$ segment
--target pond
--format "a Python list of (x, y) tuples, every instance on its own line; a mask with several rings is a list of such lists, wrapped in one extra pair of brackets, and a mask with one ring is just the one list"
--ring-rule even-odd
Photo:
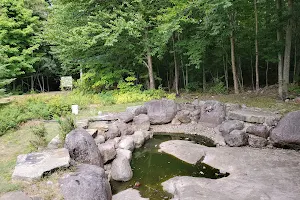
[(133, 188), (138, 189), (143, 197), (152, 200), (171, 199), (171, 195), (163, 191), (161, 183), (175, 176), (185, 176), (202, 177), (214, 179), (225, 177), (229, 175), (229, 173), (223, 174), (217, 169), (211, 167), (203, 163), (199, 162), (195, 165), (187, 163), (171, 155), (162, 152), (158, 152), (160, 143), (170, 140), (176, 140), (181, 139), (193, 141), (200, 144), (208, 146), (214, 146), (214, 144), (207, 138), (199, 136), (180, 134), (167, 135), (159, 134), (147, 141), (143, 147), (134, 151), (131, 163), (131, 166), (134, 174), (132, 179), (127, 182), (123, 182), (111, 181), (111, 185), (113, 194), (120, 192), (129, 188)]

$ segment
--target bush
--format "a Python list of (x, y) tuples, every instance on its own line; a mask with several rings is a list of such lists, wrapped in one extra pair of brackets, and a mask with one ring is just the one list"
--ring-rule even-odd
[(31, 127), (31, 131), (32, 131), (35, 137), (35, 139), (30, 141), (31, 146), (35, 149), (33, 150), (37, 150), (42, 147), (46, 147), (47, 146), (47, 142), (46, 137), (47, 132), (45, 127), (44, 124), (41, 124), (33, 127)]
[(63, 118), (58, 118), (58, 122), (60, 126), (60, 139), (63, 141), (65, 141), (65, 138), (68, 133), (76, 128), (75, 121), (74, 117), (70, 115), (67, 116)]
[(226, 94), (227, 92), (227, 90), (224, 83), (219, 79), (218, 78), (214, 78), (213, 84), (210, 86), (209, 91), (210, 93), (215, 94)]

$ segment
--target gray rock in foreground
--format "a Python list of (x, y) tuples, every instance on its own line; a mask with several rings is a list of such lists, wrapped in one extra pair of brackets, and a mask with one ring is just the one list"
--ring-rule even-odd
[(150, 119), (148, 115), (144, 114), (140, 114), (140, 115), (134, 117), (133, 120), (133, 124), (132, 122), (133, 128), (136, 131), (148, 131), (150, 128)]
[(104, 164), (105, 163), (115, 158), (116, 154), (115, 143), (113, 140), (109, 140), (104, 143), (98, 145), (98, 147), (100, 151), (100, 153), (103, 159)]
[(206, 101), (201, 107), (201, 113), (200, 122), (203, 122), (215, 125), (218, 125), (222, 123), (225, 119), (225, 117), (226, 113), (224, 104), (217, 101)]
[(80, 165), (75, 173), (67, 175), (68, 176), (64, 177), (59, 181), (61, 190), (65, 200), (112, 200), (112, 195), (110, 185), (106, 177), (104, 170), (98, 166), (92, 165), (82, 164), (84, 165)]
[(63, 167), (67, 167), (69, 166), (70, 158), (69, 153), (67, 149), (61, 148), (63, 149), (59, 149), (44, 151), (45, 152), (32, 153), (23, 155), (19, 155), (17, 159), (17, 163), (12, 176), (12, 179), (17, 180), (31, 181), (40, 179), (43, 175), (46, 172), (59, 168)]
[(126, 108), (126, 112), (128, 112), (132, 114), (133, 116), (137, 116), (141, 114), (147, 114), (147, 110), (145, 106), (144, 105), (140, 105), (138, 106), (134, 106), (128, 107)]
[(136, 190), (131, 188), (126, 190), (125, 190), (116, 194), (111, 198), (114, 200), (150, 200), (147, 198), (142, 198), (138, 190)]
[(151, 125), (152, 124), (165, 124), (171, 122), (172, 120), (175, 116), (177, 111), (177, 107), (176, 103), (172, 100), (167, 100), (165, 99), (161, 100), (153, 100), (144, 104), (147, 110), (147, 115), (149, 116)]
[(268, 128), (264, 125), (252, 125), (254, 126), (249, 126), (246, 130), (247, 133), (260, 137), (264, 138), (268, 138), (269, 137), (269, 133)]
[(296, 112), (291, 112), (289, 113), (281, 119), (277, 127), (272, 130), (270, 136), (271, 140), (276, 144), (274, 145), (283, 146), (288, 146), (294, 148), (300, 148), (300, 111), (294, 111)]
[(249, 135), (248, 142), (251, 147), (257, 148), (261, 148), (266, 146), (268, 142), (267, 139), (253, 135)]
[(72, 131), (66, 136), (65, 144), (65, 148), (69, 150), (70, 157), (74, 160), (81, 163), (96, 165), (102, 167), (103, 167), (103, 163), (101, 155), (96, 143), (91, 135), (83, 129), (76, 129)]
[(223, 136), (229, 134), (231, 131), (236, 130), (242, 130), (244, 127), (244, 123), (240, 121), (236, 120), (229, 120), (224, 122), (220, 125), (219, 130), (221, 132)]
[(113, 160), (111, 170), (111, 175), (113, 180), (120, 181), (124, 181), (122, 182), (128, 181), (132, 178), (133, 174), (130, 164), (130, 162), (126, 155), (120, 154), (118, 154), (116, 158), (116, 159)]
[[(174, 195), (173, 200), (261, 200), (296, 200), (300, 199), (300, 191), (299, 187), (300, 181), (300, 172), (299, 167), (300, 153), (292, 150), (272, 149), (257, 149), (246, 147), (228, 147), (210, 148), (198, 145), (191, 151), (197, 151), (201, 150), (205, 151), (206, 155), (203, 162), (213, 167), (221, 170), (221, 172), (229, 172), (230, 174), (227, 178), (215, 179), (188, 177), (175, 177), (163, 183), (163, 189)], [(190, 142), (186, 141), (181, 141), (182, 145), (190, 146)], [(182, 158), (186, 155), (182, 153)]]
[(239, 130), (233, 130), (233, 131), (226, 135), (224, 137), (226, 144), (232, 147), (237, 147), (244, 146), (248, 144), (248, 134), (243, 131)]
[(24, 192), (18, 191), (13, 191), (15, 192), (11, 192), (7, 193), (0, 197), (0, 200), (32, 200), (31, 198), (27, 196)]

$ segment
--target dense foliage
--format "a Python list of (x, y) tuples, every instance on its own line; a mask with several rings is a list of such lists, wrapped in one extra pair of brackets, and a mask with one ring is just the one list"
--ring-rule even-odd
[[(182, 0), (164, 0), (160, 1), (146, 0), (111, 1), (79, 0), (54, 0), (50, 1), (38, 0), (0, 0), (1, 13), (0, 28), (1, 55), (0, 66), (0, 87), (17, 78), (8, 88), (15, 89), (21, 84), (23, 90), (24, 81), (32, 89), (36, 89), (33, 83), (38, 82), (39, 90), (45, 91), (45, 79), (51, 76), (72, 75), (75, 79), (79, 78), (80, 71), (84, 71), (81, 80), (77, 82), (77, 88), (84, 92), (106, 92), (113, 89), (118, 89), (119, 81), (126, 81), (126, 77), (135, 77), (134, 85), (142, 84), (141, 90), (160, 88), (167, 90), (174, 90), (178, 94), (180, 89), (228, 92), (232, 87), (235, 93), (251, 88), (258, 90), (263, 86), (271, 84), (279, 84), (279, 96), (285, 99), (288, 95), (288, 83), (299, 84), (299, 60), (299, 13), (300, 5), (298, 1), (290, 0), (278, 0), (274, 1), (258, 0), (245, 1), (239, 0), (194, 0), (190, 1)], [(29, 82), (26, 76), (32, 77)]]

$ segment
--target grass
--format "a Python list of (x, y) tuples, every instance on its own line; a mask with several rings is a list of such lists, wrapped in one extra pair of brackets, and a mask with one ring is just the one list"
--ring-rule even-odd
[[(32, 151), (30, 144), (30, 142), (34, 137), (30, 127), (33, 126), (41, 122), (35, 121), (30, 121), (22, 126), (19, 130), (15, 131), (11, 131), (1, 137), (0, 142), (0, 172), (1, 170), (0, 179), (0, 194), (11, 191), (15, 190), (22, 189), (26, 186), (22, 183), (15, 182), (11, 181), (11, 176), (16, 163), (17, 156), (21, 154), (25, 154)], [(59, 127), (57, 123), (45, 123), (45, 127), (47, 131), (47, 140), (48, 142), (59, 133)]]

